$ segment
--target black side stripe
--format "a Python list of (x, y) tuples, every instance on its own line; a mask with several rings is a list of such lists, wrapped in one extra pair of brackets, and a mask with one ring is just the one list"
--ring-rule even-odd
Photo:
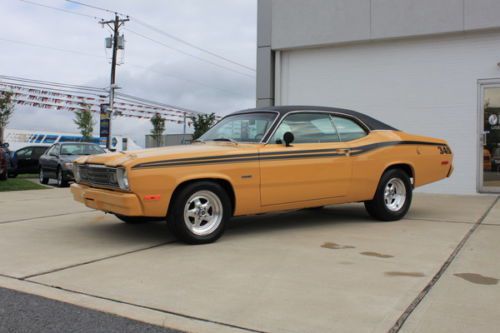
[(419, 141), (392, 141), (388, 142), (383, 142), (357, 147), (351, 148), (354, 149), (352, 150), (357, 149), (351, 153), (351, 156), (354, 156), (362, 154), (372, 150), (378, 149), (391, 146), (406, 145), (421, 145), (440, 146), (444, 146), (444, 144), (438, 143), (427, 142)]
[(199, 161), (185, 162), (168, 163), (149, 165), (142, 165), (134, 166), (133, 169), (140, 168), (148, 168), (167, 167), (174, 166), (197, 165), (215, 164), (222, 163), (236, 163), (240, 162), (261, 161), (289, 159), (298, 159), (315, 158), (334, 157), (345, 156), (345, 154), (335, 153), (331, 153), (329, 154), (315, 154), (279, 156), (260, 157), (242, 158), (238, 158), (234, 159), (230, 158), (224, 159)]
[[(289, 151), (242, 154), (226, 155), (175, 159), (144, 163), (133, 166), (133, 169), (177, 166), (196, 165), (224, 163), (233, 163), (255, 161), (264, 161), (282, 159), (293, 159), (314, 158), (333, 157), (346, 156), (342, 153), (338, 153), (339, 150), (348, 148), (331, 148), (329, 149), (303, 150)], [(374, 150), (391, 146), (406, 145), (420, 145), (443, 146), (445, 144), (419, 141), (391, 141), (389, 142), (383, 142), (356, 147), (349, 148), (351, 156), (356, 156)]]

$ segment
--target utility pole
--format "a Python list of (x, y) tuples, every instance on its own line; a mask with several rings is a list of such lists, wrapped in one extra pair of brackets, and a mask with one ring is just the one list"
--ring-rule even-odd
[(102, 26), (107, 25), (113, 31), (113, 35), (111, 45), (112, 51), (111, 74), (110, 82), (109, 99), (108, 115), (109, 119), (108, 132), (106, 143), (108, 149), (112, 150), (112, 142), (111, 144), (112, 135), (111, 130), (112, 126), (111, 122), (114, 111), (114, 98), (116, 86), (116, 74), (117, 56), (118, 50), (124, 48), (123, 39), (120, 43), (120, 38), (119, 31), (120, 27), (126, 22), (130, 20), (128, 17), (125, 19), (121, 19), (116, 12), (114, 20), (106, 21), (103, 20), (99, 22)]

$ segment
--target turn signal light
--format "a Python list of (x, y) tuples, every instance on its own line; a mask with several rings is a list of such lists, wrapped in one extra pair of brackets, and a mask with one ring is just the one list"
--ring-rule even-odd
[(160, 200), (161, 196), (162, 195), (156, 194), (154, 195), (146, 195), (144, 196), (144, 200)]

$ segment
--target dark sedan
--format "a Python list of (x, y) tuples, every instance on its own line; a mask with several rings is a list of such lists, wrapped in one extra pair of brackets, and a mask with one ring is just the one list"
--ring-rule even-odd
[(39, 179), (41, 184), (47, 184), (50, 178), (56, 179), (58, 187), (64, 187), (68, 186), (68, 182), (74, 180), (72, 169), (74, 160), (81, 156), (101, 154), (105, 153), (105, 150), (98, 145), (91, 143), (56, 143), (47, 150), (40, 158), (39, 162), (40, 166), (39, 171)]
[(20, 149), (12, 153), (12, 157), (11, 162), (12, 167), (9, 171), (9, 176), (15, 177), (19, 174), (34, 173), (39, 173), (39, 160), (42, 155), (46, 152), (49, 147), (47, 146), (28, 146)]
[(8, 177), (9, 157), (7, 149), (2, 146), (4, 145), (0, 145), (0, 180), (6, 180), (9, 178)]

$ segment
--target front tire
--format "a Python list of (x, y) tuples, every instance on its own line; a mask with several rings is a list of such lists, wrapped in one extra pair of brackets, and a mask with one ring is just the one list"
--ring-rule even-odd
[(385, 172), (382, 176), (373, 199), (365, 202), (365, 207), (370, 216), (381, 221), (392, 221), (399, 220), (404, 217), (410, 208), (412, 197), (412, 187), (409, 175), (401, 169), (392, 169)]
[(214, 242), (221, 237), (224, 231), (226, 222), (232, 216), (232, 209), (231, 202), (227, 193), (221, 186), (216, 183), (205, 181), (190, 184), (181, 189), (174, 197), (167, 217), (167, 221), (170, 229), (178, 239), (190, 244), (202, 244)]
[(39, 171), (39, 181), (40, 183), (45, 185), (48, 184), (49, 180), (49, 178), (45, 176), (43, 169), (44, 168), (40, 168)]
[(68, 185), (68, 181), (64, 179), (63, 173), (61, 168), (58, 168), (57, 173), (57, 186), (61, 188), (69, 186)]

